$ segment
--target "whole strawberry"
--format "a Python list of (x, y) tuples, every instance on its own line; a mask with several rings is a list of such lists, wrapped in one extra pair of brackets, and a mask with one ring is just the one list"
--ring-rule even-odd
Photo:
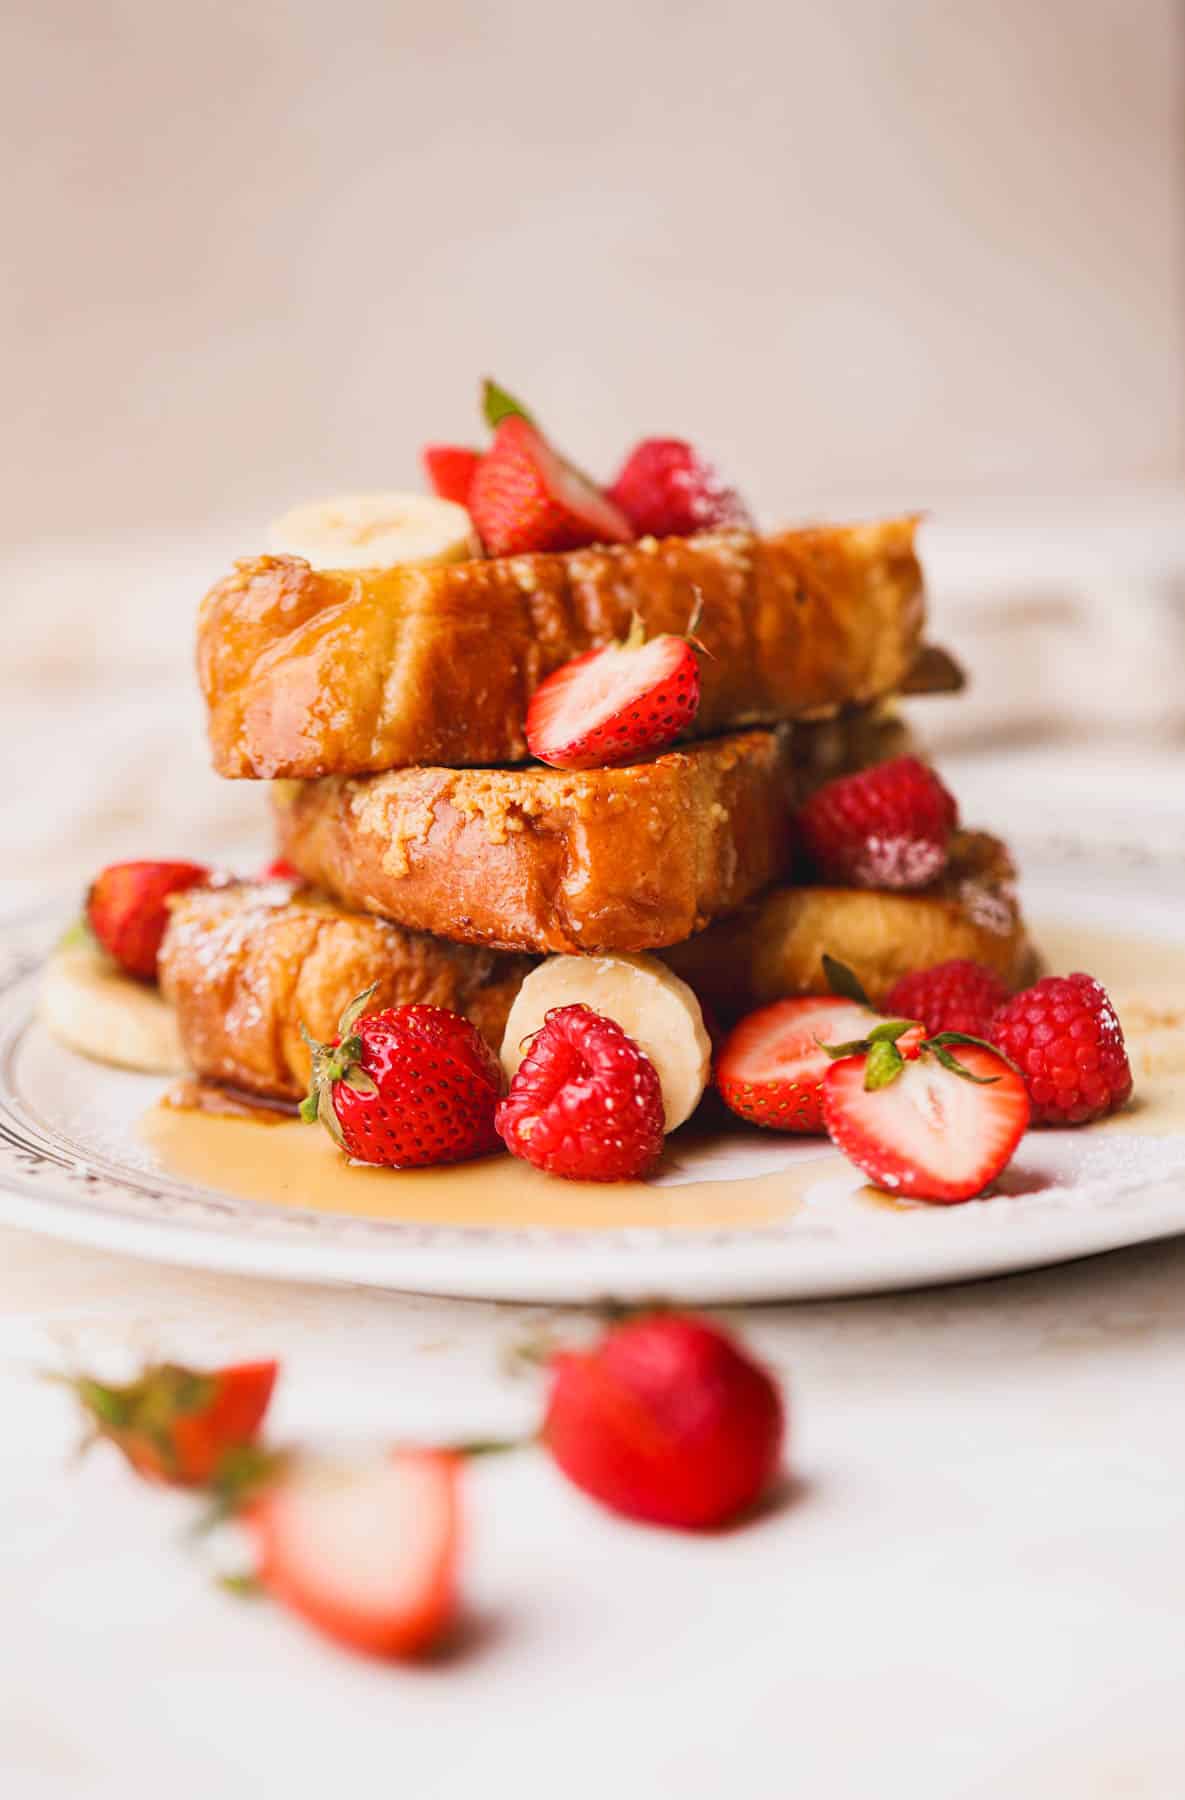
[(124, 971), (145, 981), (157, 980), (157, 960), (169, 918), (167, 901), (172, 894), (209, 883), (210, 872), (206, 867), (187, 862), (133, 861), (108, 866), (99, 874), (88, 891), (85, 910), (89, 925), (101, 945)]
[(1063, 977), (1048, 977), (1009, 1000), (994, 1014), (989, 1037), (1019, 1068), (1028, 1090), (1034, 1123), (1058, 1126), (1077, 1126), (1105, 1116), (1124, 1106), (1132, 1094), (1133, 1080), (1121, 1026), (1107, 992), (1097, 980), (1082, 972)]
[(1008, 998), (1008, 988), (995, 970), (969, 959), (955, 959), (904, 975), (892, 986), (884, 1001), (885, 1014), (920, 1020), (931, 1037), (945, 1030), (987, 1039), (993, 1014)]
[(915, 757), (903, 756), (826, 783), (804, 802), (797, 819), (801, 845), (823, 880), (860, 887), (909, 890), (924, 887), (937, 878), (947, 865), (949, 840), (958, 823), (957, 803), (935, 773)]
[(784, 1411), (775, 1381), (720, 1328), (694, 1317), (660, 1314), (634, 1319), (609, 1331), (590, 1352), (558, 1354), (542, 1432), (544, 1444), (563, 1473), (578, 1487), (615, 1512), (644, 1522), (685, 1529), (705, 1529), (723, 1525), (753, 1505), (770, 1483), (779, 1465), (784, 1435)]
[(254, 1442), (268, 1406), (277, 1374), (277, 1363), (267, 1361), (202, 1371), (171, 1364), (150, 1365), (135, 1381), (121, 1386), (105, 1384), (90, 1376), (71, 1377), (69, 1383), (87, 1415), (92, 1437), (113, 1442), (137, 1473), (151, 1481), (181, 1486), (203, 1486), (215, 1479), (226, 1455)]
[(529, 703), (524, 732), (531, 754), (552, 766), (574, 770), (618, 766), (665, 748), (692, 724), (700, 703), (700, 676), (692, 638), (665, 633), (648, 640), (636, 614), (628, 638), (592, 650), (564, 664), (539, 685)]
[(737, 492), (725, 484), (713, 466), (682, 439), (645, 439), (631, 452), (608, 493), (611, 500), (627, 515), (637, 535), (658, 537), (681, 536), (722, 529), (753, 529), (753, 519)]
[(319, 1119), (348, 1156), (361, 1163), (406, 1168), (456, 1162), (485, 1154), (498, 1147), (494, 1119), (501, 1083), (500, 1065), (475, 1027), (460, 1015), (428, 1004), (403, 1005), (367, 1015), (364, 1008), (376, 989), (372, 986), (353, 1001), (341, 1017), (338, 1039), (327, 1045), (310, 1040), (313, 1061), (310, 1091), (300, 1110), (306, 1123)]
[(616, 1181), (643, 1175), (656, 1163), (662, 1151), (665, 1120), (660, 1080), (652, 1062), (616, 1022), (578, 1004), (553, 1009), (534, 1037), (497, 1112), (496, 1128), (511, 1153), (552, 1174), (585, 1181)]

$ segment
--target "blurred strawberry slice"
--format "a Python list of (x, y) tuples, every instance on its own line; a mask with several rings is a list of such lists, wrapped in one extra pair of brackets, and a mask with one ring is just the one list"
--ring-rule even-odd
[(422, 461), (431, 487), (438, 497), (467, 506), (474, 477), (482, 458), (481, 453), (468, 447), (445, 445), (428, 445), (422, 452)]

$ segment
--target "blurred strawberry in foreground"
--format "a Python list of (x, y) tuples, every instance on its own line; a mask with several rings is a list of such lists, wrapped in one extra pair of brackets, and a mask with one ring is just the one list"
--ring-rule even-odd
[(133, 861), (108, 866), (100, 873), (86, 894), (86, 918), (98, 941), (123, 970), (143, 980), (154, 981), (157, 976), (157, 959), (168, 921), (167, 900), (172, 894), (209, 883), (210, 871), (204, 866), (187, 862)]
[(470, 448), (448, 445), (429, 445), (422, 451), (422, 459), (430, 484), (437, 496), (467, 507), (474, 478), (482, 458), (481, 453)]
[(378, 1657), (409, 1657), (428, 1650), (445, 1632), (455, 1616), (460, 1538), (460, 1459), (446, 1451), (402, 1449), (352, 1465), (298, 1457), (247, 1506), (242, 1518), (256, 1547), (255, 1582), (281, 1603), (341, 1645)]
[(309, 1040), (312, 1050), (311, 1086), (300, 1112), (306, 1124), (319, 1120), (341, 1148), (356, 1161), (388, 1167), (416, 1167), (456, 1162), (488, 1153), (499, 1146), (493, 1120), (502, 1082), (501, 1066), (476, 1028), (461, 1015), (427, 1004), (402, 1005), (366, 1015), (365, 1007), (376, 989), (373, 985), (353, 1001), (342, 1016), (337, 1039), (326, 1045)]
[(487, 552), (494, 556), (569, 550), (593, 544), (629, 541), (635, 534), (627, 516), (587, 477), (554, 450), (522, 407), (494, 384), (487, 381), (484, 392), (485, 416), (495, 432), (493, 444), (481, 461), (473, 479), (467, 503), (470, 514)]
[(254, 1442), (266, 1413), (277, 1376), (277, 1363), (268, 1360), (203, 1372), (172, 1364), (150, 1365), (134, 1382), (121, 1386), (104, 1384), (89, 1376), (70, 1377), (67, 1382), (85, 1409), (92, 1441), (101, 1438), (116, 1445), (136, 1472), (149, 1480), (181, 1486), (204, 1486), (214, 1481), (227, 1455)]
[(628, 518), (638, 536), (686, 536), (719, 529), (753, 529), (753, 519), (739, 495), (721, 479), (715, 468), (684, 440), (655, 438), (641, 441), (631, 453), (608, 492), (610, 498)]
[(648, 639), (636, 614), (627, 638), (591, 650), (561, 666), (540, 684), (529, 703), (524, 732), (531, 754), (552, 766), (570, 769), (604, 768), (629, 763), (666, 747), (693, 723), (700, 702), (700, 678), (693, 640), (667, 632)]
[(897, 981), (886, 996), (883, 1010), (886, 1015), (920, 1020), (931, 1037), (943, 1031), (952, 1031), (987, 1039), (993, 1014), (1010, 997), (1008, 988), (995, 970), (969, 959), (953, 959), (923, 970), (907, 973)]
[(947, 862), (949, 840), (959, 821), (956, 801), (933, 771), (913, 756), (903, 756), (828, 782), (809, 796), (796, 816), (800, 840), (815, 869), (826, 880), (862, 887), (909, 890), (926, 886), (943, 872)]
[(994, 1016), (989, 1034), (993, 1043), (1008, 1056), (1022, 1073), (1032, 1105), (1034, 1124), (1078, 1126), (1105, 1116), (1124, 1106), (1132, 1094), (1133, 1080), (1121, 1025), (1104, 987), (1088, 974), (1074, 973), (1066, 977), (1048, 977), (1006, 1002)]
[(696, 1317), (660, 1314), (633, 1319), (610, 1330), (590, 1352), (557, 1354), (542, 1436), (555, 1463), (576, 1486), (615, 1512), (640, 1521), (683, 1529), (703, 1529), (724, 1525), (752, 1506), (771, 1482), (779, 1465), (784, 1433), (783, 1403), (774, 1380), (724, 1330)]

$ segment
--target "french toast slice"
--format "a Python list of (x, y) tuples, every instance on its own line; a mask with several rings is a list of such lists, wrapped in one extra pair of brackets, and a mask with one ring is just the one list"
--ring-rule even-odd
[(532, 960), (427, 937), (365, 914), (349, 913), (318, 896), (276, 884), (245, 883), (186, 892), (175, 899), (159, 962), (162, 993), (175, 1007), (182, 1048), (189, 1063), (200, 1076), (270, 1098), (298, 1099), (308, 1088), (311, 1057), (301, 1031), (302, 1023), (318, 1040), (332, 1040), (344, 1007), (371, 984), (377, 984), (372, 1009), (421, 1001), (464, 1013), (499, 1052), (509, 1009)]
[(214, 767), (223, 776), (308, 779), (417, 766), (478, 766), (526, 761), (525, 714), (532, 692), (561, 663), (626, 633), (636, 612), (648, 634), (686, 631), (698, 605), (702, 694), (694, 732), (705, 737), (750, 724), (769, 724), (875, 700), (905, 685), (919, 658), (924, 599), (912, 516), (866, 524), (789, 530), (768, 538), (733, 532), (446, 565), (404, 565), (383, 570), (317, 571), (300, 558), (267, 556), (244, 560), (206, 596), (199, 614), (197, 658)]
[(822, 967), (824, 951), (854, 970), (873, 1003), (879, 1005), (900, 975), (956, 958), (971, 958), (996, 970), (1009, 988), (1019, 988), (1035, 978), (1038, 960), (1026, 933), (1015, 889), (1015, 867), (1003, 842), (983, 832), (959, 831), (954, 838), (947, 870), (932, 886), (914, 893), (814, 886), (776, 888), (693, 939), (664, 952), (664, 958), (727, 1023), (756, 1007), (787, 996), (825, 991)]
[(416, 768), (363, 777), (280, 784), (273, 790), (279, 852), (310, 882), (346, 906), (463, 942), (530, 952), (638, 951), (676, 943), (742, 904), (785, 872), (789, 855), (790, 775), (785, 736), (758, 730), (693, 744), (622, 768), (570, 771), (540, 766), (488, 770)]

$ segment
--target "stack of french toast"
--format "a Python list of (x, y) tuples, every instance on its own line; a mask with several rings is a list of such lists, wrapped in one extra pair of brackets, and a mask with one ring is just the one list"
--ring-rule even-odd
[(197, 653), (214, 766), (222, 776), (269, 783), (278, 861), (269, 879), (192, 887), (175, 895), (160, 958), (161, 990), (175, 1006), (184, 1055), (199, 1076), (274, 1100), (297, 1099), (310, 1083), (310, 1040), (332, 1041), (344, 1008), (365, 991), (369, 1011), (421, 1002), (462, 1014), (500, 1054), (515, 997), (546, 959), (569, 959), (554, 991), (594, 1004), (608, 973), (658, 959), (695, 993), (714, 1032), (768, 1001), (819, 990), (823, 952), (850, 968), (875, 1005), (905, 972), (962, 957), (990, 967), (1013, 990), (1032, 965), (1004, 846), (953, 821), (940, 865), (888, 886), (842, 884), (809, 854), (796, 821), (811, 794), (910, 750), (897, 699), (958, 684), (952, 660), (927, 644), (914, 517), (758, 534), (735, 495), (673, 439), (644, 443), (608, 493), (586, 494), (576, 471), (551, 455), (528, 417), (512, 404), (490, 418), (508, 444), (518, 418), (534, 462), (528, 472), (452, 448), (427, 454), (435, 496), (377, 496), (297, 511), (276, 527), (277, 552), (242, 561), (203, 601)]

